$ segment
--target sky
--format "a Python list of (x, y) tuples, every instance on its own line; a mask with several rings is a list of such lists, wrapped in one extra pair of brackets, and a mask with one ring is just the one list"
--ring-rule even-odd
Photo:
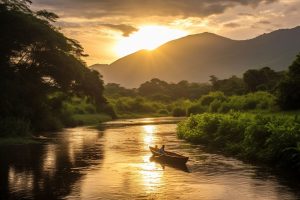
[(210, 32), (224, 36), (233, 39), (243, 40), (252, 38), (261, 34), (284, 28), (292, 28), (300, 25), (300, 0), (33, 0), (32, 7), (35, 11), (45, 9), (49, 11), (54, 12), (60, 17), (56, 24), (64, 34), (71, 38), (78, 40), (84, 48), (89, 57), (85, 58), (87, 65), (97, 64), (109, 64), (121, 57), (122, 57), (141, 49), (146, 49), (151, 50), (168, 41), (189, 35), (205, 32)]

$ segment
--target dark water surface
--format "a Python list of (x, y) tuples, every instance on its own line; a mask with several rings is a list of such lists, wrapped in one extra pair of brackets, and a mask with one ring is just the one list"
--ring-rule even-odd
[[(67, 129), (61, 132), (42, 135), (49, 138), (41, 145), (0, 146), (0, 199), (125, 199), (192, 199), (215, 200), (245, 200), (249, 199), (286, 200), (300, 199), (300, 187), (299, 182), (277, 176), (267, 170), (230, 158), (215, 154), (204, 152), (202, 147), (189, 144), (176, 138), (176, 119), (171, 118), (123, 120), (107, 123), (103, 131), (85, 127)], [(165, 144), (167, 149), (179, 152), (190, 157), (188, 168), (190, 173), (149, 161), (151, 154), (148, 149), (148, 145)]]

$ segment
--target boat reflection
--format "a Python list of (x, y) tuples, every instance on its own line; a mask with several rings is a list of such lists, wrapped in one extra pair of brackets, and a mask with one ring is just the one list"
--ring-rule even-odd
[(170, 167), (174, 169), (180, 170), (185, 172), (190, 173), (190, 171), (187, 166), (186, 164), (181, 164), (171, 163), (167, 163), (162, 161), (155, 156), (152, 156), (149, 158), (150, 162), (155, 163), (156, 163), (160, 164), (163, 169), (165, 169), (166, 165), (168, 167)]

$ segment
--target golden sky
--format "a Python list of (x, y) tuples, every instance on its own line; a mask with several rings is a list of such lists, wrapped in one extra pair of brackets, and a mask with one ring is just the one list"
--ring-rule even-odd
[(32, 8), (36, 10), (44, 8), (61, 16), (56, 25), (68, 36), (77, 40), (81, 43), (89, 57), (85, 58), (88, 65), (97, 64), (109, 64), (117, 59), (140, 49), (153, 49), (162, 44), (168, 41), (191, 34), (195, 34), (203, 32), (210, 32), (234, 39), (248, 39), (259, 35), (268, 32), (282, 28), (291, 28), (300, 25), (300, 0), (33, 0)]

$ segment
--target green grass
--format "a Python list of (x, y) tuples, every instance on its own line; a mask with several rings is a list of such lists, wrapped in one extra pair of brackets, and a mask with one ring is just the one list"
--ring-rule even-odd
[(33, 144), (39, 144), (40, 142), (36, 140), (31, 137), (6, 137), (4, 138), (0, 138), (0, 145), (16, 145)]
[(165, 117), (170, 116), (172, 115), (166, 114), (152, 113), (148, 114), (138, 113), (130, 113), (132, 114), (126, 113), (122, 113), (124, 114), (118, 114), (118, 118), (121, 119), (127, 119), (142, 118), (157, 117)]
[(74, 114), (72, 117), (72, 119), (77, 123), (75, 124), (82, 125), (96, 125), (103, 122), (110, 121), (112, 119), (109, 115), (105, 114)]

